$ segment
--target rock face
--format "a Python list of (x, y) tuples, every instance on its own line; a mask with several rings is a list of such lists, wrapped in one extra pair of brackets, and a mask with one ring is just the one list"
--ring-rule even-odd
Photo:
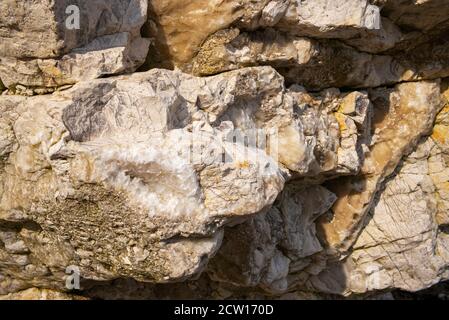
[[(333, 293), (357, 294), (394, 287), (409, 291), (417, 291), (431, 286), (448, 277), (447, 265), (449, 257), (448, 252), (448, 237), (445, 227), (447, 223), (447, 188), (448, 184), (447, 151), (447, 142), (439, 140), (438, 132), (422, 140), (414, 152), (404, 159), (397, 171), (397, 175), (386, 183), (382, 194), (378, 195), (375, 206), (369, 213), (368, 222), (356, 241), (348, 258), (343, 262), (333, 264), (330, 269), (309, 280), (321, 290)], [(440, 117), (447, 117), (444, 112)]]
[(147, 17), (147, 0), (108, 1), (104, 0), (84, 1), (65, 0), (61, 1), (46, 0), (41, 2), (8, 0), (0, 3), (0, 77), (5, 85), (13, 91), (28, 91), (21, 88), (35, 89), (39, 92), (48, 92), (52, 88), (109, 75), (135, 71), (145, 60), (150, 40), (141, 38), (140, 30)]
[[(322, 0), (315, 1), (279, 0), (260, 0), (248, 2), (240, 0), (233, 0), (215, 4), (208, 1), (178, 0), (157, 0), (151, 2), (151, 16), (152, 22), (149, 28), (157, 37), (157, 48), (165, 52), (176, 65), (188, 62), (195, 54), (201, 44), (212, 34), (233, 25), (246, 29), (253, 29), (277, 26), (282, 30), (297, 35), (305, 35), (323, 38), (333, 37), (340, 38), (348, 38), (360, 31), (380, 28), (380, 16), (378, 7), (369, 4), (367, 0), (340, 0), (336, 1)], [(331, 16), (329, 12), (335, 12)]]
[(449, 279), (449, 79), (449, 1), (337, 0), (305, 0), (205, 1), (200, 0), (52, 1), (4, 1), (0, 5), (0, 299), (167, 298), (324, 298), (360, 295), (364, 297), (395, 290), (418, 291)]

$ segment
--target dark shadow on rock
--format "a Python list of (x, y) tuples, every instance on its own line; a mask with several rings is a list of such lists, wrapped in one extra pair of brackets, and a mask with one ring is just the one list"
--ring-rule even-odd
[(172, 70), (174, 69), (169, 48), (167, 42), (167, 38), (164, 31), (163, 27), (161, 26), (159, 17), (156, 13), (153, 6), (151, 0), (148, 4), (148, 14), (147, 21), (142, 28), (141, 32), (143, 37), (152, 39), (152, 44), (150, 45), (149, 52), (145, 63), (137, 70), (141, 72), (146, 71), (155, 68), (160, 68)]

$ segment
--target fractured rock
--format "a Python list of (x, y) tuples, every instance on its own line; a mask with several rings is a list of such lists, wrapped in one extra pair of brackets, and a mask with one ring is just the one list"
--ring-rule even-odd
[[(15, 271), (4, 269), (9, 276), (27, 280), (29, 266), (51, 268), (53, 275), (47, 280), (34, 276), (52, 286), (58, 286), (54, 279), (63, 278), (64, 267), (73, 264), (80, 266), (83, 278), (103, 281), (123, 277), (152, 282), (182, 281), (201, 272), (220, 246), (223, 226), (241, 223), (262, 211), (268, 210), (283, 188), (285, 179), (290, 177), (289, 168), (297, 176), (314, 178), (358, 172), (363, 162), (363, 146), (368, 134), (364, 127), (369, 123), (371, 105), (365, 93), (342, 94), (336, 90), (314, 97), (299, 87), (285, 88), (282, 77), (269, 67), (243, 69), (208, 78), (197, 78), (178, 72), (161, 70), (76, 84), (72, 89), (47, 97), (2, 97), (3, 136), (7, 138), (1, 149), (3, 156), (0, 219), (17, 223), (14, 228), (5, 231), (5, 259), (16, 265)], [(295, 254), (305, 256), (319, 247), (316, 241), (311, 243), (305, 242)], [(22, 225), (31, 220), (38, 225), (36, 232)], [(41, 251), (36, 261), (29, 261), (29, 255)], [(259, 145), (251, 143), (254, 132), (263, 136), (257, 136)], [(248, 146), (240, 137), (250, 138)], [(50, 254), (52, 249), (60, 255)], [(312, 221), (318, 213), (312, 213)]]
[(223, 244), (217, 255), (209, 264), (208, 271), (212, 278), (217, 281), (245, 287), (259, 287), (268, 292), (278, 294), (286, 292), (288, 288), (296, 284), (294, 274), (306, 268), (312, 262), (308, 258), (314, 254), (322, 251), (323, 249), (315, 233), (315, 220), (330, 209), (336, 196), (321, 186), (306, 187), (292, 184), (287, 186), (278, 200), (270, 211), (259, 215), (247, 223), (226, 230)]
[(210, 37), (203, 45), (197, 56), (193, 59), (191, 70), (194, 74), (203, 75), (208, 75), (250, 66), (265, 65), (270, 65), (277, 69), (286, 79), (290, 83), (299, 83), (312, 90), (321, 90), (326, 88), (335, 87), (369, 88), (390, 85), (398, 82), (445, 77), (449, 75), (449, 67), (446, 62), (448, 54), (449, 42), (437, 40), (423, 45), (417, 48), (416, 52), (404, 53), (397, 58), (386, 55), (374, 55), (359, 51), (341, 42), (333, 40), (315, 40), (282, 33), (274, 29), (241, 33), (237, 28), (218, 32)]
[(445, 199), (439, 200), (441, 194), (445, 192), (444, 185), (449, 181), (447, 172), (434, 172), (435, 167), (442, 167), (447, 169), (447, 165), (441, 156), (441, 150), (431, 137), (423, 140), (416, 151), (405, 159), (396, 176), (387, 182), (369, 215), (369, 220), (355, 243), (349, 256), (344, 262), (332, 264), (323, 273), (311, 278), (312, 286), (323, 292), (349, 295), (396, 288), (412, 292), (422, 290), (448, 278), (449, 254), (449, 239), (444, 228), (445, 223), (441, 218), (441, 213), (447, 214)]
[[(185, 1), (159, 0), (151, 2), (150, 9), (150, 22), (146, 28), (149, 35), (156, 38), (155, 48), (157, 59), (152, 63), (158, 66), (171, 67), (175, 66), (182, 67), (190, 62), (204, 42), (208, 37), (219, 31), (234, 27), (244, 30), (254, 30), (260, 28), (273, 27), (297, 36), (308, 36), (322, 38), (336, 38), (349, 39), (370, 30), (381, 30), (381, 20), (379, 8), (371, 4), (366, 0), (332, 0), (307, 1), (287, 0), (259, 0), (250, 2), (238, 0), (228, 1), (217, 5), (204, 1)], [(330, 10), (333, 14), (329, 15)]]
[(79, 288), (77, 294), (87, 298), (126, 299), (210, 298), (223, 299), (326, 299), (330, 298), (391, 299), (396, 289), (416, 292), (448, 279), (449, 171), (449, 100), (448, 79), (449, 75), (448, 0), (239, 0), (217, 1), (189, 0), (60, 0), (2, 0), (0, 14), (0, 299), (79, 299), (69, 291)]
[(358, 235), (368, 212), (372, 207), (375, 195), (387, 177), (394, 172), (404, 154), (410, 153), (422, 137), (430, 133), (437, 114), (441, 109), (442, 105), (440, 93), (440, 82), (428, 82), (406, 83), (398, 85), (393, 89), (374, 89), (370, 96), (374, 104), (375, 113), (373, 127), (373, 135), (371, 144), (360, 174), (354, 177), (344, 178), (333, 183), (330, 190), (335, 192), (339, 198), (333, 208), (333, 216), (322, 220), (321, 225), (324, 240), (333, 248), (343, 253), (350, 248)]
[[(47, 1), (41, 2), (9, 0), (2, 2), (0, 9), (0, 76), (7, 87), (13, 89), (18, 85), (35, 88), (56, 87), (97, 78), (102, 76), (135, 71), (145, 60), (150, 40), (141, 38), (140, 29), (146, 20), (147, 0), (107, 1), (102, 0), (86, 1)], [(70, 19), (80, 19), (76, 23)], [(69, 23), (75, 23), (73, 28)]]

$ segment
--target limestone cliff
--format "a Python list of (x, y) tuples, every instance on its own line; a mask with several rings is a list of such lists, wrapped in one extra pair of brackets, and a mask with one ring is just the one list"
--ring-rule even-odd
[(0, 4), (0, 299), (168, 298), (298, 298), (366, 297), (402, 290), (414, 293), (449, 279), (449, 5), (449, 0), (398, 1), (394, 0), (236, 0), (217, 1), (189, 0), (44, 0), (3, 0)]

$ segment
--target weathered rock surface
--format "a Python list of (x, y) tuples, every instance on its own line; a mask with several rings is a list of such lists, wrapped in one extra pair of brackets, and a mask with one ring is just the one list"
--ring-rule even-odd
[[(443, 124), (439, 124), (431, 137), (423, 139), (415, 152), (405, 158), (394, 177), (388, 180), (381, 194), (376, 198), (374, 208), (370, 211), (366, 225), (355, 243), (349, 256), (344, 262), (332, 264), (325, 272), (311, 279), (311, 284), (321, 291), (332, 293), (358, 294), (376, 290), (382, 290), (394, 287), (409, 291), (420, 291), (448, 278), (449, 240), (447, 233), (448, 189), (447, 141), (441, 140), (440, 129), (448, 127)], [(447, 109), (440, 114), (440, 121), (447, 117)]]
[[(430, 79), (449, 76), (449, 67), (446, 63), (438, 69), (445, 75), (424, 72), (407, 50), (426, 43), (436, 38), (435, 48), (415, 49), (422, 54), (432, 56), (432, 51), (447, 54), (447, 41), (439, 39), (447, 34), (449, 7), (445, 0), (429, 1), (411, 4), (404, 1), (376, 1), (372, 4), (365, 0), (337, 1), (301, 1), (291, 0), (255, 1), (251, 2), (231, 1), (216, 7), (196, 2), (186, 6), (185, 1), (153, 1), (148, 29), (148, 33), (156, 38), (154, 52), (157, 56), (152, 64), (166, 67), (177, 66), (186, 71), (202, 75), (209, 75), (246, 66), (272, 65), (292, 83), (300, 83), (311, 89), (321, 89), (331, 87), (373, 87), (420, 79)], [(196, 23), (202, 18), (211, 20), (204, 25)], [(215, 19), (216, 15), (220, 15), (221, 19)], [(392, 55), (382, 54), (391, 51)], [(183, 24), (177, 24), (180, 18)]]
[(400, 84), (394, 89), (378, 89), (373, 91), (371, 95), (375, 111), (372, 130), (373, 134), (369, 148), (363, 167), (358, 175), (331, 182), (331, 189), (340, 197), (333, 209), (332, 221), (323, 220), (321, 226), (323, 232), (324, 240), (333, 248), (343, 251), (351, 247), (353, 239), (357, 237), (361, 226), (377, 192), (386, 178), (392, 174), (399, 163), (403, 155), (411, 152), (416, 146), (420, 138), (431, 133), (434, 121), (442, 106), (440, 90), (440, 82), (421, 82)]
[(440, 24), (448, 24), (448, 18), (447, 13), (449, 9), (449, 3), (444, 0), (430, 0), (414, 1), (378, 0), (373, 0), (374, 4), (381, 6), (386, 17), (402, 28), (412, 29), (426, 32), (429, 31), (436, 26)]
[[(449, 279), (449, 37), (449, 0), (404, 1), (400, 0), (242, 0), (216, 1), (191, 0), (61, 1), (4, 1), (0, 5), (0, 299), (78, 299), (85, 298), (122, 299), (212, 298), (261, 299), (323, 299), (347, 296), (390, 300), (392, 290), (419, 291)], [(75, 296), (69, 291), (81, 284)]]
[(85, 1), (45, 1), (41, 2), (8, 0), (0, 3), (0, 77), (5, 85), (14, 92), (17, 86), (29, 87), (42, 90), (47, 87), (51, 88), (97, 78), (102, 76), (135, 71), (145, 60), (150, 40), (141, 38), (140, 29), (146, 20), (147, 8), (147, 0), (108, 1), (103, 0)]
[[(189, 62), (195, 55), (201, 45), (209, 36), (218, 31), (233, 26), (253, 30), (259, 28), (279, 26), (279, 29), (293, 34), (323, 38), (348, 38), (366, 30), (375, 30), (380, 29), (380, 15), (378, 6), (370, 5), (367, 0), (341, 0), (335, 1), (323, 0), (315, 1), (279, 0), (266, 0), (248, 1), (236, 0), (228, 1), (217, 4), (206, 1), (199, 1), (157, 0), (150, 3), (150, 18), (152, 22), (148, 25), (148, 30), (156, 39), (156, 49), (162, 56), (160, 57), (162, 65), (169, 66), (174, 64), (179, 66)], [(332, 16), (328, 12), (333, 12)]]
[[(210, 78), (197, 78), (177, 72), (160, 70), (80, 84), (60, 95), (25, 98), (9, 96), (1, 97), (3, 154), (0, 220), (9, 221), (2, 237), (7, 265), (15, 264), (17, 272), (5, 267), (4, 272), (17, 277), (35, 277), (29, 270), (35, 250), (59, 252), (58, 257), (39, 255), (39, 268), (54, 267), (60, 273), (69, 265), (79, 265), (84, 278), (97, 280), (108, 280), (120, 277), (130, 277), (141, 281), (166, 282), (183, 280), (202, 271), (221, 244), (222, 226), (236, 223), (270, 207), (282, 189), (290, 169), (297, 175), (318, 179), (320, 175), (350, 174), (359, 171), (363, 157), (362, 147), (365, 133), (359, 132), (367, 121), (371, 106), (366, 94), (355, 92), (339, 99), (339, 91), (327, 103), (316, 101), (299, 87), (285, 89), (282, 77), (269, 67), (244, 69)], [(258, 138), (262, 145), (250, 144), (247, 148), (233, 129), (240, 130), (242, 136)], [(33, 221), (35, 230), (29, 230), (25, 223)]]
[(321, 186), (303, 187), (292, 184), (287, 186), (272, 209), (265, 214), (259, 215), (249, 222), (230, 229), (225, 232), (224, 242), (218, 254), (211, 262), (208, 269), (213, 279), (238, 286), (249, 287), (259, 286), (265, 290), (274, 294), (284, 293), (296, 284), (295, 274), (299, 273), (310, 265), (311, 261), (310, 257), (323, 249), (316, 235), (315, 220), (330, 209), (336, 199), (335, 195)]

